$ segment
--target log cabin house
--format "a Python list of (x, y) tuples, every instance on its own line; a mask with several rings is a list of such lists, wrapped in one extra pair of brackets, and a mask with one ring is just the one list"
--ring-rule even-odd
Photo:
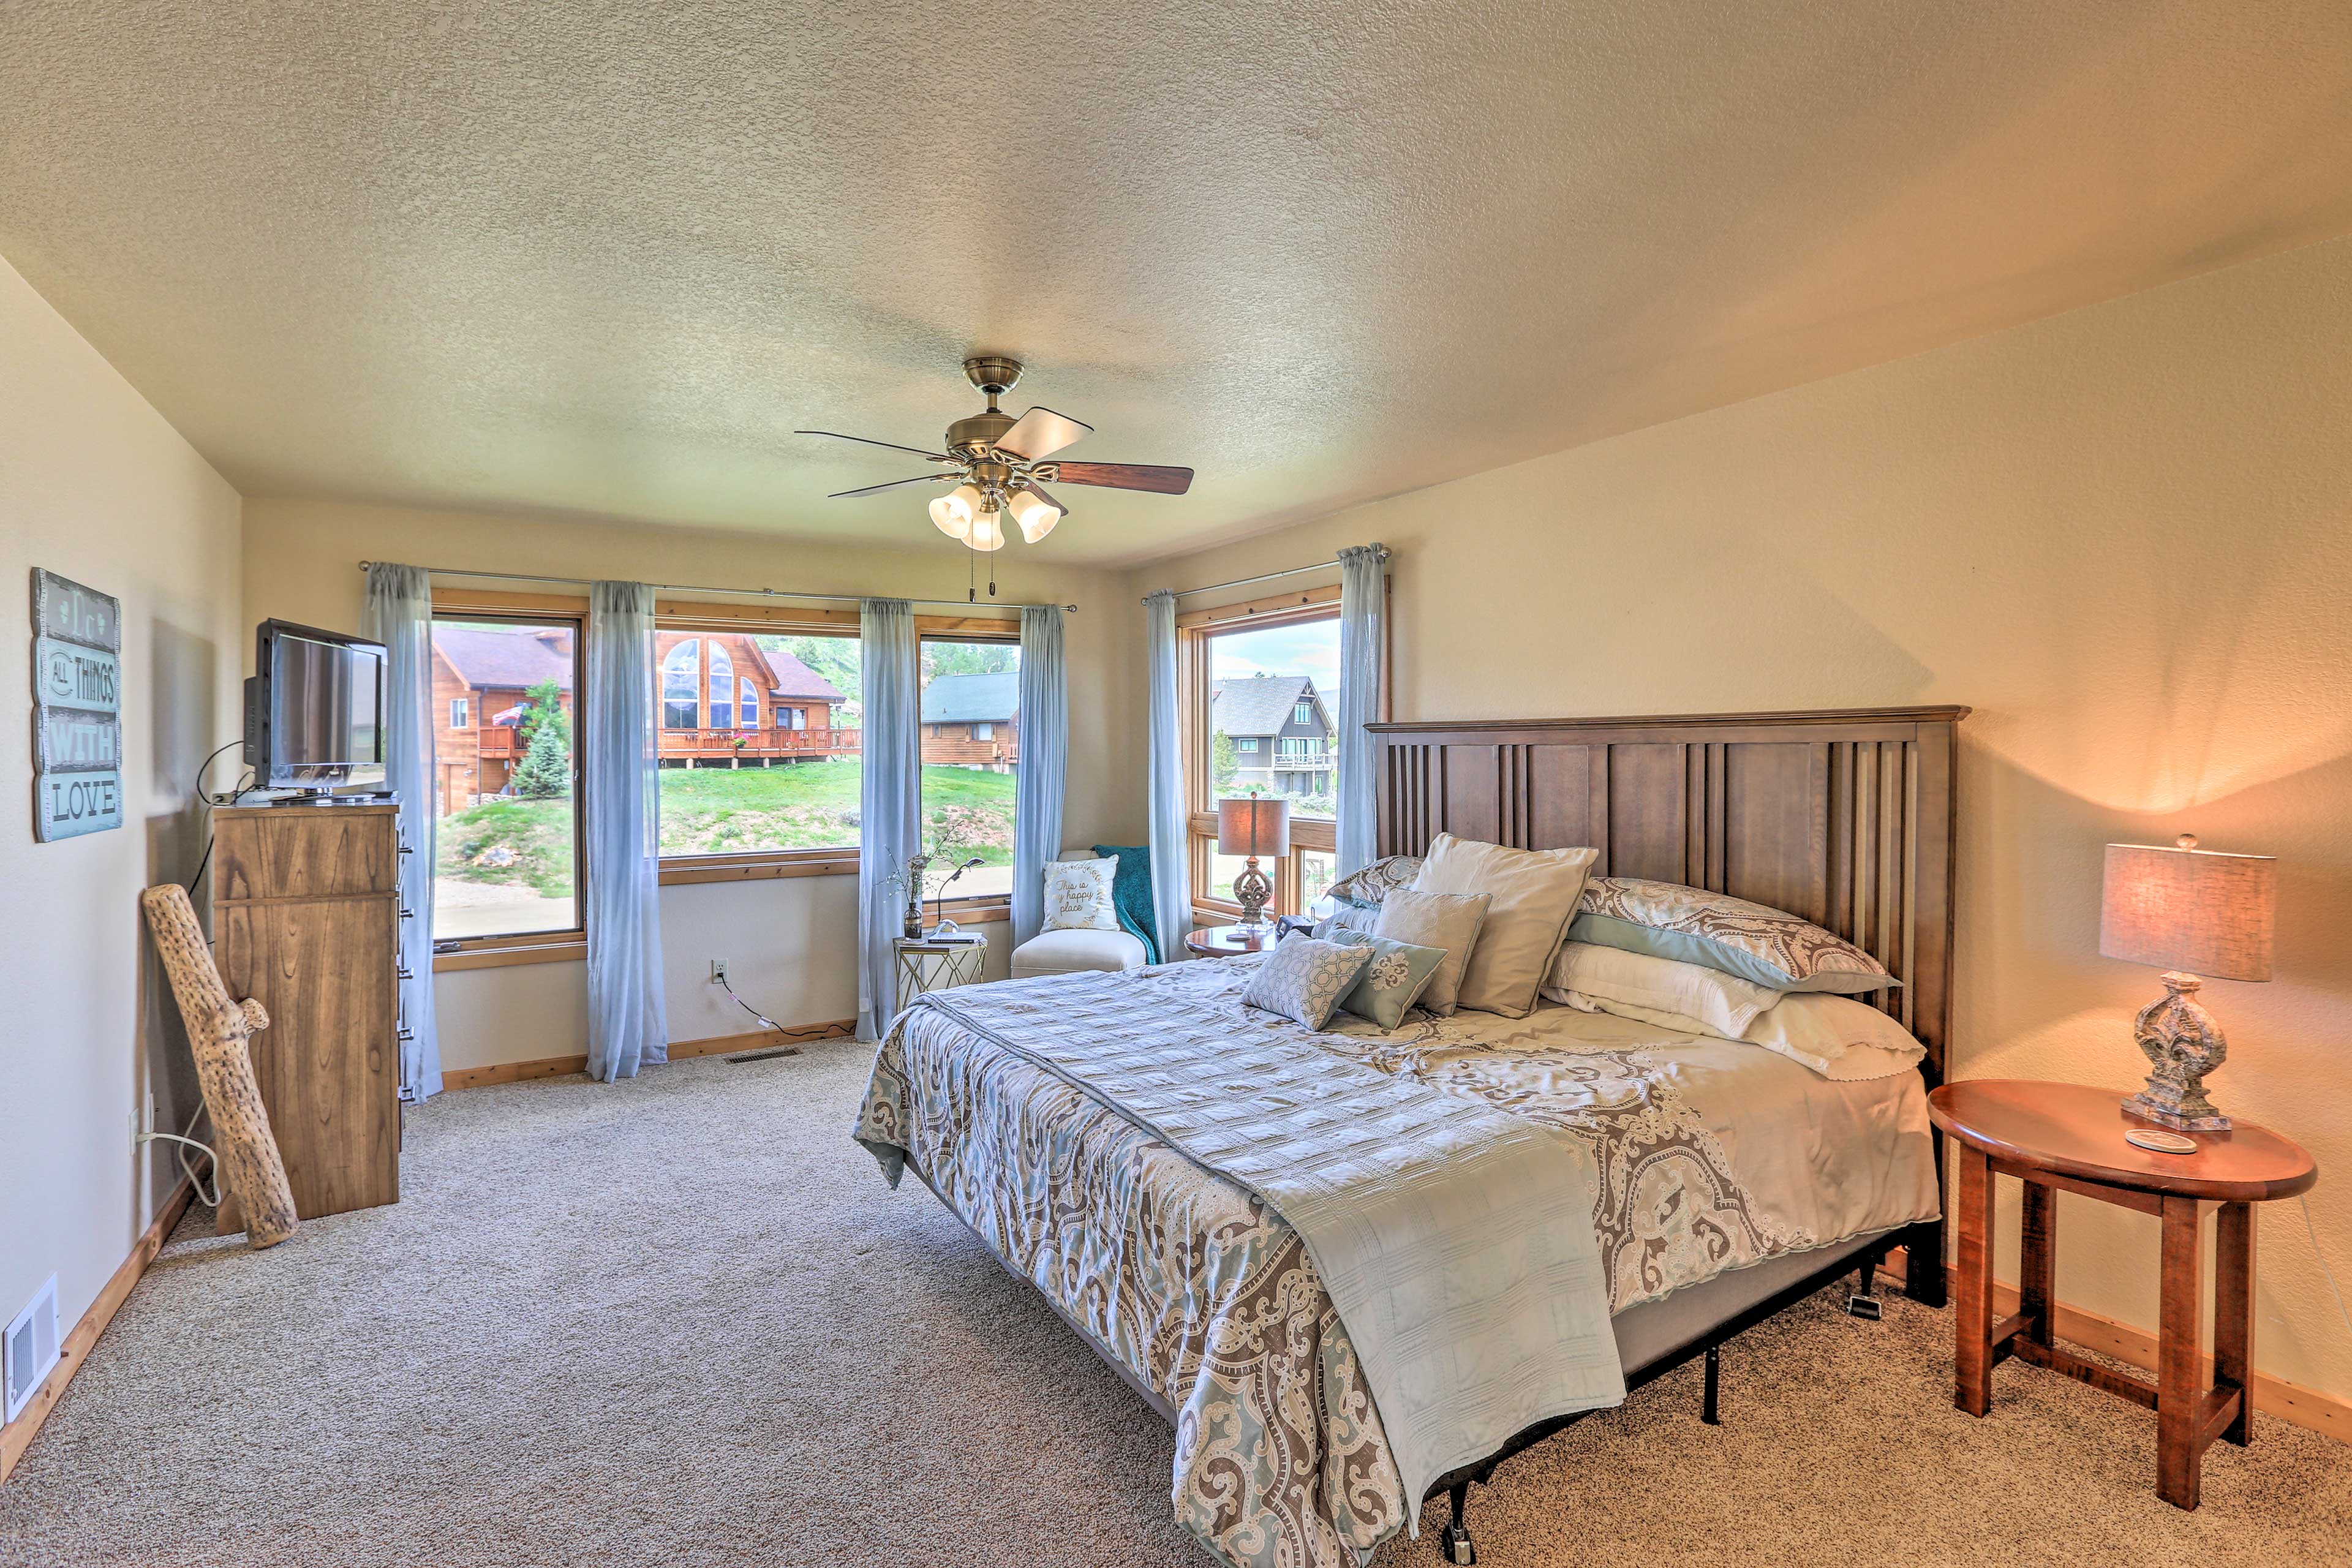
[[(787, 652), (762, 649), (748, 633), (657, 632), (662, 704), (659, 753), (663, 766), (748, 766), (856, 754), (858, 731), (833, 728), (833, 718), (845, 695)], [(553, 681), (563, 710), (573, 711), (576, 660), (572, 627), (440, 624), (434, 627), (434, 714), (439, 813), (446, 816), (502, 793), (523, 757), (520, 731), (530, 689)]]
[(1001, 773), (1008, 771), (1018, 762), (1017, 732), (1020, 678), (1017, 670), (991, 673), (942, 675), (933, 678), (922, 691), (919, 710), (921, 760), (924, 764), (961, 765)]

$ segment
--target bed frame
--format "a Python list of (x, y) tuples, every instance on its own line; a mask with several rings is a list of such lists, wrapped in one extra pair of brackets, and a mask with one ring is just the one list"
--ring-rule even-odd
[[(1439, 831), (1524, 848), (1597, 847), (1596, 872), (1694, 885), (1800, 914), (1872, 952), (1904, 986), (1862, 997), (1902, 1021), (1927, 1047), (1921, 1069), (1931, 1088), (1942, 1081), (1949, 1025), (1954, 904), (1956, 731), (1968, 708), (1938, 707), (1759, 714), (1375, 724), (1379, 854), (1422, 854)], [(1941, 1219), (1841, 1243), (1776, 1271), (1769, 1262), (1676, 1294), (1699, 1310), (1624, 1366), (1628, 1393), (1696, 1358), (1705, 1357), (1701, 1420), (1717, 1423), (1722, 1344), (1853, 1272), (1858, 1279), (1848, 1310), (1877, 1318), (1872, 1279), (1895, 1244), (1906, 1248), (1906, 1294), (1929, 1307), (1946, 1304)], [(1452, 1515), (1440, 1542), (1449, 1563), (1475, 1563), (1465, 1515), (1470, 1484), (1486, 1484), (1502, 1462), (1591, 1413), (1579, 1411), (1524, 1428), (1486, 1458), (1437, 1479), (1423, 1500), (1448, 1494)], [(1149, 1406), (1174, 1426), (1178, 1413), (1048, 1296), (1047, 1303)], [(1660, 1302), (1619, 1314), (1622, 1324)], [(1943, 1183), (1940, 1133), (1935, 1165)]]
[[(1528, 848), (1596, 847), (1596, 873), (1695, 885), (1799, 914), (1871, 952), (1904, 986), (1862, 997), (1901, 1021), (1927, 1048), (1921, 1070), (1931, 1089), (1943, 1079), (1951, 1010), (1957, 728), (1968, 708), (1934, 707), (1775, 713), (1376, 724), (1379, 854), (1422, 854), (1438, 832)], [(1930, 1307), (1946, 1304), (1941, 1219), (1840, 1249), (1821, 1268), (1626, 1368), (1628, 1392), (1700, 1355), (1706, 1359), (1702, 1419), (1717, 1419), (1721, 1344), (1858, 1267), (1859, 1288), (1848, 1310), (1875, 1317), (1872, 1273), (1898, 1240), (1906, 1248), (1906, 1293)], [(1450, 1494), (1452, 1516), (1442, 1541), (1449, 1562), (1475, 1563), (1464, 1516), (1469, 1484), (1486, 1482), (1501, 1461), (1571, 1424), (1574, 1415), (1527, 1428), (1486, 1459), (1437, 1479), (1427, 1495)]]

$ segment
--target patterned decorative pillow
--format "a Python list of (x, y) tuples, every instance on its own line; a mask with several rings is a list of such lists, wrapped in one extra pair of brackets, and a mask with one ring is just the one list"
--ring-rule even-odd
[(1444, 950), (1379, 938), (1358, 931), (1340, 931), (1333, 939), (1341, 945), (1369, 947), (1374, 956), (1354, 985), (1339, 1001), (1341, 1010), (1370, 1021), (1384, 1030), (1396, 1029), (1448, 955)]
[(1370, 948), (1344, 946), (1307, 937), (1278, 943), (1261, 962), (1243, 996), (1244, 1004), (1271, 1011), (1317, 1031), (1325, 1028), (1342, 997), (1355, 984), (1375, 956)]
[(1314, 924), (1311, 934), (1318, 940), (1332, 941), (1339, 932), (1351, 931), (1370, 934), (1375, 931), (1382, 910), (1381, 904), (1362, 904), (1342, 901), (1338, 903), (1331, 913)]
[(1113, 858), (1087, 860), (1048, 862), (1044, 868), (1043, 930), (1120, 930), (1112, 894), (1118, 861)]
[(1421, 856), (1388, 856), (1331, 884), (1325, 895), (1343, 903), (1377, 908), (1392, 889), (1412, 887), (1423, 865)]
[(1878, 960), (1852, 943), (1793, 914), (1717, 893), (1676, 884), (1629, 878), (1598, 878), (1588, 881), (1568, 939), (1708, 966), (1780, 992), (1865, 994), (1900, 984)]

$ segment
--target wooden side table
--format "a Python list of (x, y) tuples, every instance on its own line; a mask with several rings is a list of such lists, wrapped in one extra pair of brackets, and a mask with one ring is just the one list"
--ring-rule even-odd
[(1186, 946), (1190, 952), (1200, 956), (1225, 956), (1265, 951), (1274, 946), (1279, 936), (1278, 929), (1270, 921), (1263, 927), (1246, 931), (1237, 925), (1194, 929), (1186, 938)]
[[(2251, 1441), (2254, 1257), (2251, 1204), (2302, 1194), (2316, 1182), (2313, 1158), (2290, 1140), (2242, 1121), (2224, 1132), (2193, 1133), (2195, 1153), (2147, 1152), (2124, 1141), (2127, 1129), (2154, 1126), (2125, 1112), (2115, 1090), (2033, 1081), (1975, 1080), (1946, 1084), (1929, 1094), (1929, 1115), (1956, 1142), (1958, 1160), (1956, 1405), (1979, 1417), (1990, 1412), (1991, 1368), (2012, 1355), (2152, 1409), (2158, 1416), (2158, 1495), (2185, 1510), (2199, 1506), (2202, 1451), (2219, 1436), (2243, 1447)], [(2152, 1384), (2057, 1346), (2053, 1331), (2057, 1193), (2062, 1190), (2156, 1215), (2162, 1221), (2158, 1373)], [(2020, 1310), (1994, 1321), (1991, 1218), (1992, 1178), (1998, 1173), (2025, 1183)], [(2213, 1386), (2205, 1389), (2200, 1372), (2202, 1301), (2200, 1204), (2218, 1202)]]

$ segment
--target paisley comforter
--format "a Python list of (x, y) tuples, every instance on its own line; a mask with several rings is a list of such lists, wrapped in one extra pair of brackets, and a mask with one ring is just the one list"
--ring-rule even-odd
[[(939, 1008), (908, 1012), (880, 1048), (856, 1131), (893, 1178), (908, 1157), (964, 1222), (1179, 1415), (1171, 1499), (1176, 1519), (1226, 1562), (1259, 1568), (1315, 1568), (1360, 1562), (1412, 1518), (1408, 1488), (1353, 1341), (1301, 1237), (1274, 1208), (1067, 1079)], [(1358, 1021), (1306, 1038), (1342, 1068), (1386, 1073), (1553, 1128), (1591, 1152), (1592, 1226), (1611, 1310), (1619, 1310), (1740, 1267), (1934, 1215), (1937, 1199), (1918, 1075), (1836, 1085), (1754, 1046), (1672, 1035), (1652, 1026), (1547, 1005), (1522, 1021), (1465, 1012), (1443, 1022), (1416, 1014), (1391, 1034)], [(1256, 1032), (1266, 1016), (1240, 1008), (1253, 959), (1138, 971), (1118, 980), (1158, 989), (1184, 1016), (1227, 1016), (1237, 1031)], [(1061, 977), (989, 988), (1011, 994), (1065, 983)], [(1221, 1042), (1205, 1038), (1195, 1048), (1213, 1059)]]

